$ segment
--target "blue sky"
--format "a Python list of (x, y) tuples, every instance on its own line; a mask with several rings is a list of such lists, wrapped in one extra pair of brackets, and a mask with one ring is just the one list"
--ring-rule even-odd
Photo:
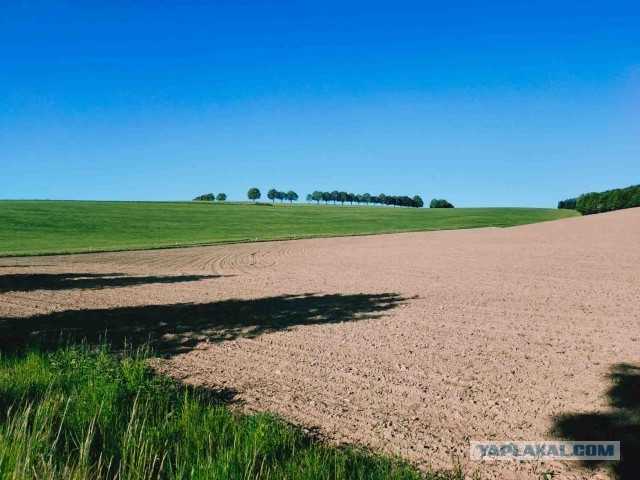
[(637, 2), (571, 1), (334, 2), (330, 1), (120, 2), (0, 1), (0, 198), (155, 200), (187, 200), (204, 193), (225, 191), (231, 199), (244, 199), (248, 187), (292, 189), (303, 195), (317, 189), (447, 198), (457, 206), (554, 206), (558, 200), (580, 193), (640, 183), (640, 6)]

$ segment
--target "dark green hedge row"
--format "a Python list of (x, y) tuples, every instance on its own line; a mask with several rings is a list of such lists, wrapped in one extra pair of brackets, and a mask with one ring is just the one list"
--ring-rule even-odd
[(444, 199), (433, 199), (430, 203), (430, 208), (454, 208), (453, 204)]
[(577, 206), (577, 198), (569, 198), (571, 199), (562, 200), (558, 202), (558, 209), (567, 209), (576, 210)]
[(598, 193), (594, 192), (583, 194), (578, 197), (576, 207), (577, 211), (584, 215), (599, 213), (634, 207), (640, 207), (640, 185), (636, 185), (621, 189), (616, 189)]
[(207, 201), (212, 202), (216, 200), (220, 201), (224, 201), (227, 199), (227, 195), (224, 193), (219, 193), (216, 198), (216, 196), (212, 193), (208, 193), (197, 197), (192, 200), (195, 201)]

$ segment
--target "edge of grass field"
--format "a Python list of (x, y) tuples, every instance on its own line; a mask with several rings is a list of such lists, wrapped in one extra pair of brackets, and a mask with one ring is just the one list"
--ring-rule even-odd
[[(172, 466), (163, 470), (162, 478), (182, 478), (181, 472), (195, 467), (208, 478), (218, 478), (220, 470), (237, 472), (238, 463), (242, 462), (243, 477), (260, 478), (310, 478), (302, 469), (313, 472), (320, 478), (370, 478), (380, 480), (463, 480), (480, 477), (477, 473), (463, 471), (457, 459), (452, 457), (452, 467), (441, 469), (420, 466), (399, 455), (355, 443), (337, 443), (288, 421), (279, 415), (268, 412), (244, 412), (216, 398), (209, 390), (185, 384), (161, 371), (153, 351), (146, 345), (135, 347), (125, 344), (124, 350), (114, 350), (105, 343), (92, 345), (83, 343), (62, 345), (53, 350), (32, 345), (26, 348), (0, 352), (0, 389), (9, 408), (7, 416), (0, 423), (0, 466), (0, 477), (24, 478), (34, 451), (40, 461), (38, 467), (44, 473), (54, 473), (63, 465), (69, 478), (112, 478), (115, 471), (117, 478), (149, 478), (149, 472), (162, 469), (165, 460), (158, 466), (154, 452), (164, 449), (164, 457)], [(275, 449), (263, 451), (260, 465), (250, 463), (265, 442), (276, 445)], [(92, 461), (99, 448), (100, 458), (106, 452), (107, 464)], [(78, 437), (87, 450), (77, 449), (73, 443)], [(105, 394), (101, 396), (92, 395), (97, 383)], [(167, 442), (174, 434), (172, 449)], [(123, 451), (134, 452), (124, 459)], [(60, 415), (60, 404), (64, 405), (64, 414)], [(194, 440), (201, 446), (194, 449)]]
[[(235, 244), (272, 242), (277, 241), (289, 241), (314, 239), (387, 235), (403, 233), (411, 233), (460, 230), (490, 228), (508, 228), (563, 220), (580, 217), (580, 213), (564, 217), (545, 220), (530, 221), (517, 224), (501, 224), (497, 223), (490, 225), (453, 227), (449, 228), (434, 228), (404, 229), (374, 232), (364, 232), (340, 234), (317, 234), (283, 235), (269, 237), (243, 238), (206, 242), (189, 242), (177, 244), (163, 243), (136, 246), (132, 245), (115, 247), (103, 247), (87, 249), (55, 250), (47, 250), (28, 252), (0, 252), (0, 258), (32, 257), (43, 256), (70, 255), (117, 252), (174, 249)], [(526, 209), (526, 207), (504, 207), (508, 208), (521, 208)], [(165, 203), (182, 203), (180, 202), (161, 202)], [(148, 202), (135, 202), (139, 204)]]

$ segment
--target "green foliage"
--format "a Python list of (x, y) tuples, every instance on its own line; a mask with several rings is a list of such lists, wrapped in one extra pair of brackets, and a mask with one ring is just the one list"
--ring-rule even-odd
[(273, 203), (278, 196), (278, 190), (277, 190), (273, 188), (269, 190), (267, 194), (268, 199), (272, 200)]
[(430, 203), (430, 208), (454, 208), (454, 206), (446, 200), (442, 199), (433, 199)]
[[(104, 348), (92, 351), (85, 347), (74, 347), (47, 354), (33, 351), (21, 357), (0, 357), (0, 478), (15, 479), (185, 479), (405, 479), (436, 478), (422, 475), (417, 469), (393, 458), (385, 458), (360, 449), (332, 447), (307, 437), (299, 430), (269, 414), (251, 415), (236, 413), (217, 401), (214, 394), (178, 386), (167, 378), (156, 375), (147, 362), (145, 351), (131, 352), (118, 356), (109, 354)], [(438, 478), (457, 478), (454, 473), (439, 473)]]
[[(275, 189), (270, 189), (267, 194), (267, 197), (274, 202), (277, 198), (281, 203), (285, 200), (289, 201), (290, 203), (298, 200), (298, 195), (295, 191), (290, 190), (286, 192), (282, 191), (279, 191)], [(310, 201), (311, 197), (310, 195), (307, 195), (307, 201)]]
[(255, 201), (261, 198), (261, 193), (259, 189), (255, 187), (248, 189), (248, 191), (247, 196), (249, 200)]
[(636, 207), (640, 207), (640, 184), (622, 189), (616, 189), (598, 193), (594, 192), (583, 194), (578, 197), (576, 207), (577, 211), (584, 215), (607, 212), (616, 210)]
[[(578, 213), (570, 210), (508, 208), (441, 209), (410, 209), (346, 206), (323, 208), (305, 204), (255, 204), (227, 202), (215, 203), (183, 202), (102, 202), (50, 201), (0, 201), (0, 256), (122, 250), (250, 241), (308, 237), (353, 235), (428, 230), (472, 228), (498, 224), (502, 226), (517, 225), (574, 216)], [(273, 208), (256, 208), (262, 205), (268, 205)]]
[(293, 201), (297, 201), (298, 199), (299, 198), (297, 193), (291, 190), (290, 190), (283, 195), (285, 195), (285, 199), (289, 201), (291, 204)]
[(216, 198), (218, 202), (219, 201), (222, 202), (227, 200), (227, 195), (224, 193), (219, 193)]
[(214, 201), (215, 199), (215, 197), (213, 193), (209, 193), (197, 197), (192, 200), (195, 201)]
[(576, 210), (577, 206), (577, 198), (570, 198), (568, 199), (559, 201), (558, 204), (558, 209), (565, 209)]
[(388, 196), (381, 194), (377, 196), (373, 196), (369, 193), (360, 194), (348, 193), (344, 191), (323, 192), (316, 191), (311, 194), (307, 195), (307, 199), (315, 200), (318, 204), (321, 199), (327, 203), (332, 200), (334, 204), (338, 201), (344, 205), (345, 202), (369, 205), (370, 203), (391, 206), (422, 208), (424, 203), (420, 196), (416, 195), (412, 197), (404, 196)]

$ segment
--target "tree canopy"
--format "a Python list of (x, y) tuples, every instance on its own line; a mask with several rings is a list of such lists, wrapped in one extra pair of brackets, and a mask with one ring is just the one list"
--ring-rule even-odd
[[(349, 193), (345, 191), (323, 191), (317, 190), (305, 196), (307, 202), (315, 201), (316, 203), (333, 201), (333, 203), (340, 202), (341, 204), (348, 203), (366, 204), (421, 208), (424, 207), (424, 202), (419, 195), (410, 196), (397, 196), (381, 194), (377, 195), (373, 195), (369, 193), (359, 194)], [(267, 197), (274, 202), (276, 200), (294, 202), (298, 201), (299, 196), (294, 190), (289, 190), (285, 192), (273, 188), (267, 191)], [(195, 198), (194, 201), (226, 201), (228, 196), (224, 193), (220, 193), (216, 196), (212, 192)], [(261, 198), (261, 193), (258, 188), (254, 187), (248, 190), (247, 195), (249, 200), (255, 201)], [(430, 203), (432, 208), (452, 208), (453, 206), (444, 200), (434, 200)], [(447, 207), (440, 206), (434, 207), (434, 202), (445, 202)]]
[(430, 203), (430, 208), (454, 208), (454, 207), (451, 203), (444, 199), (433, 199)]
[(636, 185), (625, 188), (609, 190), (602, 192), (592, 192), (580, 195), (577, 200), (576, 205), (577, 211), (584, 215), (607, 212), (616, 210), (636, 207), (640, 207), (640, 185)]
[(557, 208), (560, 209), (567, 209), (576, 210), (577, 204), (577, 198), (570, 198), (568, 199), (559, 201), (558, 204)]
[(248, 189), (247, 195), (248, 199), (254, 201), (255, 201), (261, 198), (261, 193), (259, 189), (255, 187)]
[(299, 198), (297, 193), (291, 190), (290, 190), (283, 195), (285, 195), (285, 199), (289, 201), (291, 204), (293, 201), (297, 201), (298, 199)]
[(345, 202), (361, 204), (375, 204), (395, 206), (421, 208), (424, 207), (424, 202), (418, 194), (412, 197), (406, 196), (388, 196), (384, 194), (377, 195), (373, 195), (369, 193), (359, 194), (349, 193), (345, 191), (341, 191), (335, 190), (330, 192), (317, 190), (312, 193), (307, 195), (307, 201), (326, 202), (333, 201), (334, 204), (339, 201), (343, 205)]
[(201, 195), (193, 199), (193, 201), (214, 201), (215, 199), (215, 197), (213, 193), (209, 193), (207, 194)]
[(267, 198), (271, 200), (272, 200), (273, 203), (278, 196), (278, 190), (277, 190), (273, 188), (267, 192)]
[[(299, 197), (297, 193), (291, 190), (286, 192), (282, 191), (273, 188), (268, 191), (267, 196), (273, 203), (277, 199), (282, 202), (286, 200), (290, 202), (297, 201)], [(309, 194), (307, 197), (307, 201), (310, 201)]]

